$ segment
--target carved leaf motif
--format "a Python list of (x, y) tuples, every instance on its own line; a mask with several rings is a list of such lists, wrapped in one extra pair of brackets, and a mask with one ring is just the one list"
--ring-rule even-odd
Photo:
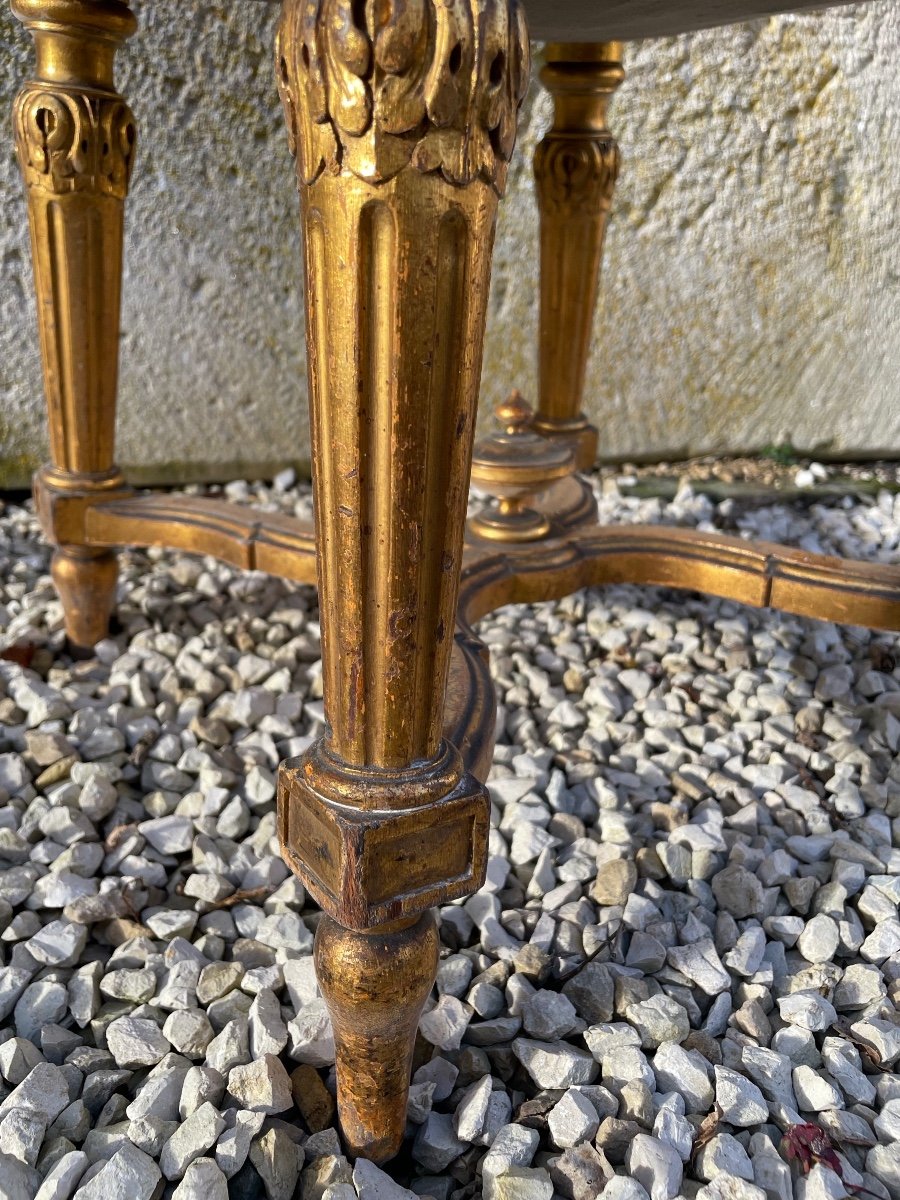
[(370, 124), (372, 103), (371, 92), (363, 78), (369, 70), (372, 49), (367, 31), (357, 27), (354, 21), (354, 3), (350, 0), (324, 0), (326, 39), (325, 65), (331, 117), (338, 129), (351, 136), (358, 137), (365, 133)]
[(426, 10), (428, 0), (394, 0), (387, 18), (377, 31), (375, 45), (376, 76), (379, 80), (375, 92), (375, 118), (388, 133), (405, 134), (415, 130), (424, 120), (426, 112), (422, 83), (422, 76), (428, 53), (429, 23)]
[(539, 146), (535, 158), (535, 172), (542, 209), (549, 212), (592, 212), (599, 208), (608, 208), (611, 204), (620, 164), (620, 153), (615, 141), (611, 136), (592, 139), (569, 137), (550, 133)]
[(135, 124), (129, 108), (120, 97), (31, 84), (26, 86), (18, 96), (15, 107), (16, 140), (26, 184), (61, 193), (79, 190), (95, 190), (119, 197), (125, 196), (130, 178), (135, 149)]
[(100, 106), (98, 129), (99, 136), (98, 147), (99, 173), (101, 177), (107, 179), (115, 190), (124, 192), (128, 185), (133, 164), (136, 135), (132, 114), (124, 102), (112, 102)]
[(324, 171), (347, 169), (372, 183), (387, 180), (409, 165), (422, 172), (441, 172), (448, 181), (462, 185), (480, 176), (502, 190), (515, 139), (516, 115), (528, 82), (531, 57), (521, 0), (285, 0), (277, 42), (278, 79), (300, 180), (309, 185)]

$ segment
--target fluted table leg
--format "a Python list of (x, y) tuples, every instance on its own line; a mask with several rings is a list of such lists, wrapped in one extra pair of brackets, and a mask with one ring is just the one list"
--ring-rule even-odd
[(434, 979), (438, 943), (430, 907), (478, 888), (484, 874), (489, 806), (484, 787), (464, 771), (457, 749), (442, 740), (441, 728), (454, 628), (495, 219), (529, 70), (527, 33), (519, 0), (425, 0), (393, 7), (374, 0), (285, 0), (276, 53), (279, 81), (297, 166), (304, 239), (324, 695), (328, 732), (303, 758), (282, 766), (279, 789), (280, 834), (285, 856), (326, 912), (315, 945), (318, 973), (335, 1027), (341, 1122), (351, 1151), (381, 1161), (396, 1153), (403, 1136), (410, 1059), (417, 1021)]
[(63, 602), (68, 636), (77, 647), (89, 648), (105, 635), (114, 602), (117, 570), (114, 552), (69, 541), (56, 519), (57, 498), (106, 496), (124, 488), (114, 462), (114, 432), (117, 379), (124, 206), (135, 147), (135, 123), (128, 106), (114, 88), (113, 63), (116, 49), (137, 27), (133, 13), (121, 0), (12, 0), (13, 11), (34, 36), (37, 64), (35, 78), (24, 85), (14, 105), (16, 145), (27, 195), (44, 383), (48, 411), (52, 462), (36, 478), (36, 497), (46, 532), (56, 545), (51, 571)]
[(584, 383), (591, 342), (605, 232), (620, 163), (619, 147), (606, 125), (608, 99), (624, 79), (621, 42), (549, 45), (540, 78), (554, 98), (554, 124), (536, 150), (534, 167), (541, 224), (541, 274), (539, 402), (532, 427), (546, 436), (565, 438), (574, 445), (579, 470), (591, 469), (597, 456), (598, 433), (582, 411)]

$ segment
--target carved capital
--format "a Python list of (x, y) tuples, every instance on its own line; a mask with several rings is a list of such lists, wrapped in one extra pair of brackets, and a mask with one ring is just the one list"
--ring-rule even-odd
[(133, 115), (124, 100), (115, 94), (37, 82), (26, 84), (16, 99), (14, 113), (16, 143), (25, 185), (61, 195), (82, 190), (123, 199), (127, 193), (135, 151), (136, 131)]
[(388, 180), (410, 165), (422, 173), (440, 172), (448, 182), (463, 186), (480, 177), (502, 192), (515, 140), (517, 111), (527, 88), (530, 71), (530, 48), (521, 0), (285, 0), (276, 46), (277, 76), (300, 183), (311, 184), (324, 172), (337, 173), (344, 169), (373, 184)]
[(610, 211), (620, 167), (620, 150), (612, 134), (591, 137), (566, 135), (550, 132), (538, 146), (535, 154), (534, 168), (540, 206), (544, 213), (563, 216), (580, 216)]
[(621, 62), (621, 45), (616, 42), (578, 45), (552, 44), (547, 47), (547, 62), (541, 72), (542, 81), (554, 99), (554, 124), (535, 153), (534, 168), (540, 206), (546, 215), (579, 216), (590, 219), (598, 210), (606, 214), (611, 206), (620, 166), (620, 153), (616, 140), (606, 126), (608, 100), (625, 77)]

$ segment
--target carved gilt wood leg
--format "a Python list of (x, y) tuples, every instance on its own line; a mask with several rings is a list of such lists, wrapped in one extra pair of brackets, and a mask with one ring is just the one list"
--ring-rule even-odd
[[(468, 539), (475, 553), (491, 542), (515, 543), (564, 536), (581, 527), (596, 524), (597, 508), (591, 486), (577, 474), (594, 466), (599, 435), (582, 411), (583, 390), (591, 343), (605, 232), (619, 167), (619, 149), (606, 124), (608, 99), (624, 79), (621, 42), (589, 44), (548, 44), (541, 79), (554, 98), (554, 123), (535, 152), (534, 169), (540, 218), (540, 262), (539, 393), (537, 411), (514, 429), (490, 436), (476, 446), (474, 477), (483, 494), (500, 502), (469, 522)], [(500, 420), (511, 407), (523, 408), (517, 393), (497, 409)]]
[(13, 11), (34, 36), (37, 65), (35, 76), (17, 96), (14, 113), (16, 143), (27, 196), (45, 392), (48, 411), (52, 463), (36, 477), (35, 492), (45, 531), (56, 545), (51, 570), (64, 606), (67, 634), (76, 647), (89, 648), (105, 636), (114, 603), (117, 569), (114, 551), (68, 542), (55, 517), (58, 500), (111, 495), (125, 487), (113, 460), (124, 205), (135, 146), (135, 125), (131, 112), (114, 87), (113, 62), (117, 46), (134, 32), (136, 21), (127, 5), (116, 0), (12, 0)]
[(530, 73), (527, 33), (519, 0), (425, 0), (393, 7), (374, 0), (285, 0), (276, 53), (279, 82), (297, 165), (307, 278), (307, 320), (325, 707), (329, 732), (301, 759), (282, 765), (279, 786), (279, 825), (284, 854), (324, 910), (316, 941), (317, 970), (336, 1032), (340, 1119), (350, 1151), (382, 1162), (397, 1152), (403, 1138), (410, 1061), (417, 1021), (434, 979), (438, 942), (431, 907), (476, 890), (484, 874), (489, 806), (484, 787), (464, 771), (458, 751), (440, 736), (460, 577), (464, 524), (496, 209), (515, 138), (516, 116)]
[(578, 470), (592, 469), (596, 458), (598, 434), (582, 412), (584, 380), (590, 351), (605, 232), (620, 161), (619, 147), (606, 125), (608, 100), (624, 79), (621, 43), (548, 44), (541, 79), (554, 98), (554, 124), (535, 152), (534, 168), (541, 225), (541, 273), (539, 402), (533, 425), (544, 436), (565, 438), (575, 449)]

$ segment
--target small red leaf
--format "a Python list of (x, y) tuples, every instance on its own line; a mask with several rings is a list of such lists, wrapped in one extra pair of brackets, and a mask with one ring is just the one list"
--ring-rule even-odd
[(10, 646), (0, 651), (0, 659), (13, 663), (24, 668), (29, 668), (34, 658), (37, 648), (36, 644), (28, 643), (23, 643)]

